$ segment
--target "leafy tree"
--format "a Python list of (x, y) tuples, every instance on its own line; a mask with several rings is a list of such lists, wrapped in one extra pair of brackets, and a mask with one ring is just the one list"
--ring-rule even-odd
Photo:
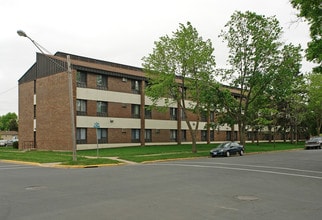
[(322, 75), (320, 74), (314, 73), (309, 75), (308, 96), (309, 99), (308, 104), (308, 108), (310, 113), (313, 117), (314, 118), (316, 131), (315, 134), (318, 135), (321, 133), (322, 121)]
[[(285, 113), (286, 109), (295, 108), (302, 106), (295, 102), (296, 100), (303, 104), (303, 96), (300, 95), (303, 94), (303, 88), (301, 88), (303, 82), (303, 78), (300, 73), (301, 64), (302, 58), (301, 53), (301, 49), (300, 45), (296, 46), (290, 44), (284, 45), (280, 52), (279, 58), (279, 62), (275, 73), (270, 84), (270, 85), (264, 93), (267, 101), (265, 107), (270, 113), (265, 116), (271, 118), (271, 122), (270, 126), (276, 128), (278, 122), (284, 123), (284, 130), (286, 130), (286, 121), (288, 121), (287, 117), (290, 117), (290, 112)], [(297, 121), (298, 123), (300, 118), (297, 114)], [(296, 112), (300, 114), (300, 111)], [(293, 120), (295, 117), (293, 115)], [(284, 118), (284, 120), (280, 119)]]
[[(188, 21), (186, 25), (180, 24), (178, 29), (174, 32), (172, 38), (168, 35), (161, 37), (159, 41), (155, 42), (155, 47), (152, 53), (143, 58), (143, 66), (149, 80), (146, 89), (146, 95), (150, 98), (153, 103), (152, 107), (158, 107), (158, 102), (163, 100), (165, 104), (163, 108), (167, 108), (175, 103), (183, 113), (192, 138), (192, 152), (197, 152), (196, 143), (196, 135), (198, 128), (201, 114), (206, 104), (202, 98), (205, 93), (205, 87), (209, 87), (209, 83), (213, 81), (212, 76), (215, 66), (215, 60), (213, 54), (214, 49), (210, 40), (204, 41), (199, 35), (196, 29)], [(189, 112), (198, 116), (195, 127), (189, 117)]]
[(321, 54), (322, 48), (322, 5), (321, 0), (290, 0), (293, 7), (300, 11), (298, 16), (303, 17), (307, 20), (310, 26), (310, 30), (311, 42), (308, 43), (308, 47), (306, 51), (308, 60), (313, 61), (319, 65), (313, 70), (318, 73), (322, 73), (322, 52)]
[(237, 107), (231, 110), (235, 115), (239, 130), (240, 141), (243, 145), (245, 142), (245, 133), (246, 127), (250, 113), (250, 105), (255, 102), (266, 89), (270, 83), (273, 76), (277, 68), (279, 49), (281, 43), (278, 41), (280, 37), (282, 30), (277, 19), (274, 17), (267, 17), (253, 13), (248, 11), (244, 13), (236, 11), (231, 17), (231, 19), (225, 26), (226, 30), (223, 30), (219, 36), (223, 38), (223, 41), (226, 41), (230, 52), (228, 61), (232, 68), (230, 71), (226, 71), (223, 78), (231, 80), (231, 85), (240, 89), (240, 92)]
[(4, 131), (13, 130), (17, 131), (18, 130), (17, 117), (16, 113), (7, 113), (6, 115), (0, 116), (0, 130), (6, 130)]

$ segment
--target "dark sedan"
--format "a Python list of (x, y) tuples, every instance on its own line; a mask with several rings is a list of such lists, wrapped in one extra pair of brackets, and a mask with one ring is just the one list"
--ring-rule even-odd
[(322, 147), (322, 137), (314, 137), (310, 138), (307, 142), (306, 140), (305, 146), (305, 149), (321, 149)]
[(220, 156), (224, 156), (228, 157), (231, 155), (239, 154), (240, 156), (244, 155), (244, 153), (245, 151), (243, 146), (235, 142), (227, 142), (221, 144), (216, 148), (212, 149), (210, 152), (210, 156), (213, 157)]

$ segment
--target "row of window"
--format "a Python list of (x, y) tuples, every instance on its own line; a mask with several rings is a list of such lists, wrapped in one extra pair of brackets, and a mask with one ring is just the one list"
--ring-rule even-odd
[[(85, 72), (77, 71), (76, 80), (77, 87), (87, 88), (87, 73)], [(106, 90), (107, 90), (107, 83), (108, 79), (107, 76), (103, 75), (96, 75), (96, 85), (97, 89)], [(141, 89), (140, 84), (138, 80), (131, 80), (131, 88), (133, 93), (139, 94), (141, 91)], [(124, 78), (121, 80), (126, 81), (128, 81)]]
[[(87, 142), (87, 128), (77, 128), (76, 135), (77, 144), (86, 144)], [(95, 131), (97, 131), (97, 137), (98, 143), (108, 143), (107, 136), (108, 129), (104, 128), (99, 128)], [(141, 142), (140, 141), (140, 129), (131, 129), (131, 141), (135, 143)], [(152, 129), (145, 129), (144, 135), (145, 141), (146, 142), (152, 142)], [(169, 136), (170, 141), (177, 141), (177, 130), (170, 130), (170, 138)], [(201, 134), (201, 139), (202, 141), (206, 141), (207, 135), (207, 131), (202, 129)], [(181, 137), (182, 141), (186, 141), (186, 130), (182, 130), (181, 133)], [(210, 131), (210, 138), (212, 142), (214, 139), (214, 131)], [(161, 132), (157, 128), (156, 133), (157, 133)]]
[[(98, 101), (96, 103), (96, 108), (97, 116), (100, 116), (104, 117), (108, 116), (107, 112), (108, 108), (108, 102)], [(87, 115), (87, 100), (77, 99), (76, 102), (76, 109), (77, 115)], [(141, 106), (136, 104), (132, 104), (131, 107), (131, 117), (134, 118), (140, 118)], [(171, 108), (169, 109), (170, 115), (170, 119), (173, 120), (177, 120), (178, 118), (178, 113), (177, 115), (178, 109), (176, 108)], [(145, 118), (150, 119), (152, 118), (152, 112), (149, 106), (145, 106), (144, 112), (145, 116)], [(212, 111), (210, 115), (210, 120), (213, 121), (214, 119), (214, 114)], [(181, 113), (181, 119), (185, 120), (185, 116), (183, 110)], [(206, 115), (202, 115), (201, 120), (202, 121), (206, 121)]]

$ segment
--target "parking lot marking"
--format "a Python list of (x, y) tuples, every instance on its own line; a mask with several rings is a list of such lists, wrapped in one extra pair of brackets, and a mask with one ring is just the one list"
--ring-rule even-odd
[(13, 165), (3, 165), (5, 166), (0, 166), (0, 170), (4, 170), (15, 169), (23, 169), (36, 168), (32, 166)]
[(230, 167), (217, 166), (199, 165), (195, 164), (173, 163), (167, 163), (161, 164), (152, 164), (150, 165), (165, 166), (178, 166), (187, 167), (206, 168), (223, 169), (230, 170), (234, 170), (252, 172), (265, 173), (281, 175), (290, 176), (301, 177), (305, 178), (318, 179), (322, 180), (322, 177), (318, 176), (307, 175), (291, 173), (287, 173), (274, 171), (263, 170), (253, 169), (242, 168)]
[(213, 164), (233, 166), (237, 166), (250, 167), (262, 168), (275, 169), (285, 170), (294, 171), (303, 172), (314, 173), (318, 173), (322, 174), (322, 171), (305, 170), (300, 169), (288, 168), (282, 167), (266, 166), (254, 165), (240, 164), (224, 163), (220, 163), (214, 162), (216, 163), (206, 162), (197, 162), (195, 163), (204, 164)]

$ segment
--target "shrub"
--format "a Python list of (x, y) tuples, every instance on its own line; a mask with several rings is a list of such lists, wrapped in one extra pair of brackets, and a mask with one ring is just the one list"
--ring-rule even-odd
[(18, 141), (14, 141), (16, 142), (13, 142), (13, 148), (18, 149)]

